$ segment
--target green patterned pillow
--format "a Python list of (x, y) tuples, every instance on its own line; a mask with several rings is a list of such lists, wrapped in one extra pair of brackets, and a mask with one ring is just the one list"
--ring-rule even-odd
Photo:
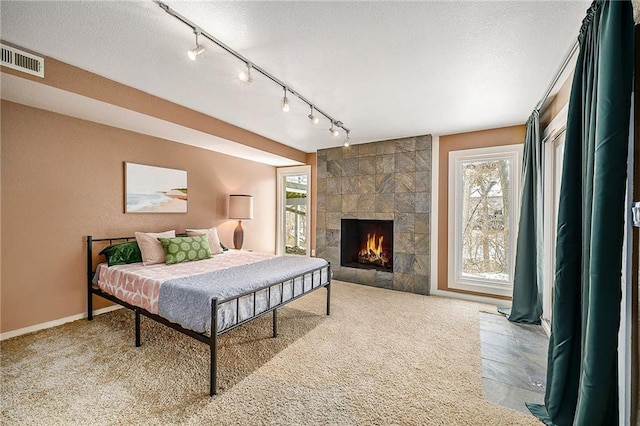
[(212, 257), (210, 246), (206, 235), (198, 235), (200, 236), (186, 237), (164, 238), (158, 238), (164, 249), (166, 257), (166, 263), (167, 265), (190, 261), (207, 259)]
[(107, 247), (100, 252), (100, 255), (105, 255), (107, 258), (109, 266), (127, 264), (139, 262), (142, 262), (141, 252), (136, 241), (129, 241), (122, 243), (114, 244)]

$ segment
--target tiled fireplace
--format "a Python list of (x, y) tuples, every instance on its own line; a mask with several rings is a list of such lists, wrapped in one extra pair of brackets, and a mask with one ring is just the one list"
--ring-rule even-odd
[[(335, 279), (368, 285), (424, 294), (428, 294), (430, 274), (431, 160), (431, 135), (414, 137), (327, 149), (318, 151), (316, 251), (317, 255), (331, 261)], [(382, 221), (386, 221), (386, 230), (379, 228), (374, 229), (354, 237), (347, 228), (358, 219), (371, 225), (381, 225)]]

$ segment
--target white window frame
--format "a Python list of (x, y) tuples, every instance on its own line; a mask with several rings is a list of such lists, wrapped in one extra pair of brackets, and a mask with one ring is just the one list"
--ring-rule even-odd
[(546, 333), (550, 336), (553, 307), (553, 291), (555, 276), (555, 264), (557, 219), (564, 150), (568, 103), (560, 111), (543, 132), (544, 165), (543, 192), (543, 219), (544, 223), (543, 238), (543, 301), (542, 326)]
[[(284, 248), (285, 244), (284, 234), (285, 226), (286, 192), (286, 176), (307, 175), (307, 186), (306, 209), (307, 215), (305, 235), (309, 238), (311, 234), (311, 198), (312, 196), (311, 165), (305, 165), (303, 166), (297, 166), (277, 168), (277, 208), (276, 251), (276, 255), (286, 255)], [(310, 246), (311, 242), (310, 239), (307, 241), (306, 256), (310, 256)]]
[[(520, 186), (523, 148), (523, 144), (508, 145), (452, 151), (449, 154), (448, 213), (449, 211), (448, 232), (448, 288), (453, 289), (476, 292), (492, 296), (512, 296), (514, 267), (515, 263), (515, 251), (520, 210)], [(507, 283), (497, 280), (475, 278), (462, 275), (461, 270), (462, 246), (461, 242), (462, 228), (462, 164), (471, 161), (490, 161), (503, 159), (510, 160), (510, 175), (511, 179), (510, 194), (510, 208), (509, 223), (511, 228), (509, 270), (510, 279)]]

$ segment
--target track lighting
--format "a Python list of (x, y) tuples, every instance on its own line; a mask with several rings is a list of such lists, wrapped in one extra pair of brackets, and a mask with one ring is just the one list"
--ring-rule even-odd
[(194, 29), (195, 39), (196, 39), (196, 43), (195, 47), (187, 52), (188, 57), (192, 60), (195, 61), (199, 55), (203, 53), (205, 49), (204, 48), (203, 46), (199, 45), (198, 40), (199, 31), (195, 30)]
[(284, 82), (251, 61), (207, 32), (203, 30), (191, 20), (180, 14), (164, 3), (158, 0), (153, 0), (162, 10), (190, 28), (195, 35), (195, 47), (187, 52), (189, 58), (194, 61), (206, 50), (203, 46), (199, 44), (199, 36), (202, 36), (243, 63), (246, 68), (237, 74), (240, 81), (247, 82), (252, 82), (252, 74), (258, 73), (275, 84), (283, 88), (284, 96), (281, 103), (281, 107), (284, 112), (288, 112), (290, 109), (288, 94), (292, 94), (310, 107), (309, 119), (314, 125), (318, 123), (321, 116), (329, 120), (331, 123), (330, 133), (335, 137), (339, 137), (339, 129), (344, 130), (347, 135), (345, 146), (349, 144), (349, 129), (344, 124), (313, 104), (309, 100), (289, 86)]
[(246, 82), (250, 82), (252, 81), (251, 70), (251, 66), (248, 62), (246, 65), (246, 69), (241, 71), (238, 75), (238, 77), (241, 81)]
[(350, 143), (349, 132), (349, 130), (346, 130), (346, 137), (344, 143), (344, 147), (349, 147)]
[(319, 120), (319, 118), (318, 117), (314, 115), (314, 109), (313, 105), (310, 105), (311, 112), (310, 113), (308, 116), (309, 120), (315, 125), (318, 124)]
[(330, 126), (329, 132), (335, 137), (336, 137), (340, 134), (339, 133), (338, 129), (334, 127), (334, 123), (332, 120), (331, 124), (331, 128)]
[(282, 100), (282, 106), (281, 104), (282, 110), (282, 111), (287, 112), (290, 110), (289, 103), (287, 96), (287, 90), (285, 86), (283, 86), (284, 94), (284, 96)]

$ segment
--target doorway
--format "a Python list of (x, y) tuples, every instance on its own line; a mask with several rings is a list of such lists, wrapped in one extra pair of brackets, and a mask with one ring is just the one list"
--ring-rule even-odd
[(311, 175), (311, 165), (277, 168), (277, 220), (276, 255), (310, 255), (310, 239)]

